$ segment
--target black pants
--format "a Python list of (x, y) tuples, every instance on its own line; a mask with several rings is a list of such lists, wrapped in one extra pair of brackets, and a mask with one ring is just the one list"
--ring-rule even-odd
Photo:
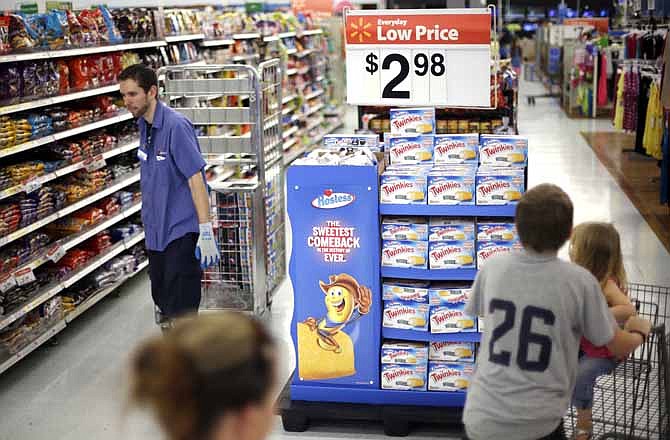
[[(563, 421), (562, 420), (560, 424), (555, 431), (548, 435), (537, 440), (566, 440), (567, 438), (565, 433)], [(468, 440), (468, 436), (464, 436), (462, 440)]]
[(151, 282), (151, 292), (153, 300), (167, 318), (174, 318), (192, 312), (197, 312), (201, 299), (201, 285), (202, 271), (198, 261), (195, 257), (195, 250), (198, 234), (190, 233), (169, 243), (166, 249), (162, 252), (148, 251), (149, 265), (149, 274)]

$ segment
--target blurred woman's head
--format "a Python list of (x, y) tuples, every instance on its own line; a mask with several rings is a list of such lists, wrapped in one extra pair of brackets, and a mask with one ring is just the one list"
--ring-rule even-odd
[(258, 322), (243, 314), (231, 312), (183, 319), (177, 322), (173, 330), (164, 336), (157, 336), (143, 343), (134, 354), (131, 367), (132, 382), (131, 403), (151, 408), (170, 440), (261, 440), (268, 434), (273, 418), (273, 409), (276, 366), (275, 345), (264, 327)]

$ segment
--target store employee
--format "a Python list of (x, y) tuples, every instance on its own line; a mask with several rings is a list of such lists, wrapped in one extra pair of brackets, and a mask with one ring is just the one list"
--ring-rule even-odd
[(172, 319), (180, 315), (198, 310), (201, 298), (200, 286), (203, 268), (218, 262), (219, 254), (209, 216), (209, 199), (203, 171), (205, 165), (193, 126), (187, 118), (165, 105), (157, 99), (158, 86), (156, 73), (145, 65), (137, 64), (125, 69), (119, 77), (120, 89), (125, 105), (137, 120), (140, 133), (140, 146), (137, 153), (141, 166), (142, 215), (149, 258), (149, 271), (152, 297), (157, 308), (157, 322), (166, 328)]

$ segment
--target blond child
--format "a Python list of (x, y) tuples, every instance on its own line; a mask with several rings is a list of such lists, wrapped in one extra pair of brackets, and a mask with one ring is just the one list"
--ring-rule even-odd
[[(587, 222), (580, 224), (574, 228), (570, 241), (569, 254), (572, 261), (591, 272), (599, 283), (610, 310), (618, 323), (624, 323), (630, 317), (636, 314), (636, 309), (625, 293), (626, 277), (621, 250), (619, 234), (612, 224), (599, 222)], [(620, 359), (615, 356), (606, 346), (597, 346), (582, 336), (580, 344), (580, 356), (576, 383), (572, 403), (577, 409), (577, 423), (576, 440), (589, 440), (592, 435), (592, 413), (594, 385), (599, 376), (611, 373), (616, 367)]]

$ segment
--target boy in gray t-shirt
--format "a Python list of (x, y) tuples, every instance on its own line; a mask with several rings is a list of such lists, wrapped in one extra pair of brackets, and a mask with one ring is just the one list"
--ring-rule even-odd
[(634, 315), (626, 324), (626, 332), (619, 329), (609, 309), (596, 279), (585, 269), (557, 258), (557, 252), (568, 239), (572, 230), (573, 206), (568, 196), (556, 185), (542, 184), (528, 191), (519, 203), (516, 214), (516, 226), (525, 251), (492, 259), (480, 271), (474, 283), (467, 313), (484, 317), (485, 330), (482, 336), (474, 377), (468, 391), (463, 419), (468, 437), (473, 440), (503, 439), (507, 440), (564, 439), (562, 419), (568, 407), (575, 384), (580, 337), (584, 336), (597, 346), (606, 345), (616, 356), (626, 356), (642, 343), (650, 331), (650, 323)]

